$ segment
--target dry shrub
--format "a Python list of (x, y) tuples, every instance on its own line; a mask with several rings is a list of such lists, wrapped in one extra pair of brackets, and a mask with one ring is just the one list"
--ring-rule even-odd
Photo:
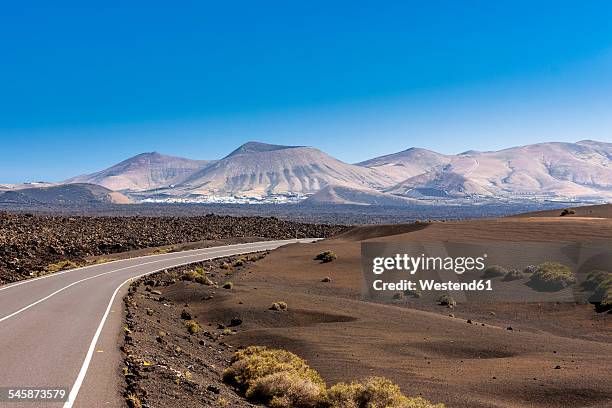
[(325, 393), (326, 385), (317, 372), (309, 367), (305, 361), (294, 354), (284, 350), (268, 349), (266, 347), (252, 346), (236, 353), (229, 368), (224, 371), (224, 381), (239, 387), (245, 394), (251, 400), (268, 404), (275, 408), (293, 407), (298, 408), (315, 408)]
[(576, 279), (572, 271), (568, 266), (555, 262), (545, 262), (539, 265), (531, 277), (530, 284), (534, 287), (541, 290), (554, 291), (560, 290), (575, 283)]
[(443, 408), (444, 404), (433, 404), (425, 399), (419, 397), (413, 398), (403, 395), (399, 386), (386, 378), (378, 377), (370, 377), (361, 382), (343, 383), (338, 383), (330, 388), (327, 395), (327, 406), (331, 408)]
[(331, 262), (332, 261), (336, 259), (337, 259), (337, 255), (333, 252), (328, 250), (318, 254), (315, 258), (315, 260), (319, 260), (323, 263)]
[(65, 270), (71, 269), (78, 268), (80, 265), (73, 261), (69, 260), (65, 260), (50, 264), (45, 267), (45, 272), (49, 273), (53, 273)]
[(316, 407), (324, 394), (324, 387), (309, 378), (305, 378), (294, 372), (291, 371), (287, 372), (279, 372), (259, 378), (254, 383), (246, 397), (256, 400), (263, 401), (269, 400), (268, 405), (273, 408)]
[(216, 284), (211, 279), (207, 277), (203, 268), (198, 267), (194, 270), (191, 270), (183, 274), (181, 278), (182, 280), (195, 282), (201, 284), (209, 286), (215, 286)]
[(185, 322), (185, 326), (186, 326), (189, 333), (191, 334), (195, 334), (201, 332), (202, 328), (201, 327), (197, 322), (193, 320), (190, 320)]
[(278, 301), (280, 302), (275, 302), (271, 305), (270, 310), (281, 311), (286, 311), (288, 307), (287, 303), (282, 301)]
[(128, 394), (125, 399), (128, 406), (128, 407), (133, 408), (142, 408), (142, 403), (140, 399), (136, 395), (132, 394)]
[(413, 398), (403, 395), (399, 387), (388, 379), (377, 377), (369, 378), (361, 382), (339, 383), (327, 390), (324, 382), (318, 373), (307, 365), (305, 361), (294, 354), (284, 350), (270, 349), (258, 346), (252, 346), (235, 353), (229, 368), (224, 371), (224, 381), (238, 387), (251, 401), (263, 403), (272, 408), (444, 408), (444, 404), (434, 404), (420, 397)]

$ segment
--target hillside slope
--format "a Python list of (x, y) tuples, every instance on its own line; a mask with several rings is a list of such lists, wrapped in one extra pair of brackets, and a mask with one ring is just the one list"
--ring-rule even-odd
[(224, 158), (199, 171), (194, 173), (176, 187), (175, 192), (203, 194), (258, 194), (265, 195), (283, 193), (315, 193), (330, 184), (356, 188), (383, 188), (394, 183), (392, 178), (379, 171), (342, 162), (312, 147), (268, 145), (261, 143), (250, 142), (242, 146)]
[(99, 172), (79, 176), (66, 180), (65, 183), (88, 183), (97, 184), (116, 191), (130, 190), (135, 191), (153, 189), (179, 183), (194, 172), (205, 167), (211, 161), (201, 160), (195, 160), (165, 155), (156, 152), (140, 154)]

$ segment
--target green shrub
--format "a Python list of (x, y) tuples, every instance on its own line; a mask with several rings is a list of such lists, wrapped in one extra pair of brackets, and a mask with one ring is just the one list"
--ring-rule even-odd
[(234, 285), (233, 282), (229, 281), (227, 282), (225, 282), (222, 287), (225, 289), (232, 289)]
[(456, 306), (456, 300), (451, 296), (447, 294), (442, 294), (438, 299), (438, 303), (443, 306), (447, 306), (452, 307)]
[(412, 398), (403, 395), (399, 387), (388, 379), (377, 377), (369, 378), (361, 382), (343, 383), (336, 384), (328, 390), (321, 376), (303, 360), (294, 354), (284, 350), (270, 349), (265, 347), (251, 346), (234, 354), (230, 366), (223, 372), (223, 380), (227, 383), (236, 386), (253, 402), (263, 403), (272, 408), (444, 408), (444, 404), (434, 404), (420, 397)]
[(45, 272), (49, 273), (53, 273), (65, 270), (77, 268), (80, 266), (76, 262), (69, 260), (63, 260), (58, 262), (50, 264), (45, 267)]
[(591, 271), (583, 283), (583, 287), (595, 290), (589, 300), (596, 305), (595, 306), (597, 312), (604, 312), (612, 310), (612, 273), (601, 271)]
[(201, 332), (202, 328), (201, 327), (197, 322), (193, 320), (190, 320), (185, 322), (185, 325), (187, 329), (190, 334), (195, 334)]
[(209, 278), (206, 276), (201, 276), (203, 275), (199, 276), (194, 281), (197, 282), (197, 283), (209, 286), (216, 286), (215, 282), (214, 282)]
[(332, 261), (336, 259), (337, 259), (337, 255), (333, 252), (328, 250), (318, 254), (315, 258), (315, 260), (319, 260), (323, 263), (331, 262)]
[(241, 258), (235, 261), (233, 266), (236, 267), (240, 267), (244, 265), (245, 263), (245, 259), (243, 258)]
[(275, 302), (271, 305), (270, 310), (281, 311), (286, 311), (288, 307), (286, 302), (278, 301), (280, 302)]
[(571, 209), (563, 209), (561, 213), (560, 212), (560, 216), (572, 215), (576, 213), (575, 210)]
[(184, 273), (181, 277), (182, 280), (195, 282), (201, 284), (209, 286), (214, 286), (215, 284), (211, 279), (206, 276), (205, 270), (201, 267), (197, 267), (195, 270), (191, 270)]
[(486, 268), (482, 276), (482, 277), (487, 278), (492, 278), (507, 275), (505, 274), (509, 271), (507, 269), (499, 265), (493, 265), (487, 268)]
[(187, 281), (196, 281), (196, 279), (201, 277), (202, 275), (198, 273), (198, 272), (194, 270), (190, 270), (190, 271), (185, 272), (181, 277), (182, 280)]
[(572, 271), (568, 266), (555, 262), (545, 262), (539, 265), (531, 277), (530, 284), (538, 289), (550, 291), (556, 291), (567, 287), (575, 283), (576, 279)]
[(316, 408), (325, 396), (326, 385), (318, 373), (307, 365), (305, 361), (294, 354), (284, 350), (269, 349), (265, 347), (251, 346), (235, 353), (230, 366), (224, 371), (223, 376), (224, 381), (238, 387), (248, 399), (266, 404), (274, 408)]
[(397, 385), (385, 378), (379, 377), (366, 378), (363, 382), (339, 383), (331, 387), (328, 392), (327, 406), (331, 408), (439, 408), (443, 408), (444, 404), (434, 404), (420, 397), (412, 398), (405, 396)]

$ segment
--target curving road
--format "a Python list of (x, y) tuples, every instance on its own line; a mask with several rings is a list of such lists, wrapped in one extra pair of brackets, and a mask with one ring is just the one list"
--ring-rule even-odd
[[(120, 392), (119, 366), (121, 358), (117, 345), (121, 335), (122, 307), (121, 300), (127, 289), (126, 283), (133, 278), (176, 266), (221, 257), (273, 249), (295, 242), (312, 242), (313, 239), (260, 242), (216, 247), (128, 259), (61, 272), (0, 287), (0, 387), (31, 388), (40, 387), (69, 389), (69, 399), (65, 402), (9, 402), (0, 400), (0, 407), (16, 408), (21, 407), (123, 407)], [(8, 390), (0, 390), (0, 398), (6, 394)]]

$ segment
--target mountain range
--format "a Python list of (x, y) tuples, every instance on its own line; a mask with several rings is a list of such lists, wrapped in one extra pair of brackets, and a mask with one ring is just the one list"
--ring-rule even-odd
[(468, 151), (455, 155), (447, 155), (420, 148), (413, 148), (354, 164), (345, 163), (313, 147), (274, 145), (256, 142), (248, 142), (219, 160), (195, 160), (164, 155), (156, 152), (139, 154), (107, 169), (66, 180), (63, 184), (81, 183), (98, 185), (123, 194), (135, 200), (165, 201), (184, 200), (206, 201), (212, 197), (228, 197), (243, 196), (264, 198), (274, 196), (297, 197), (313, 203), (336, 203), (402, 205), (417, 202), (453, 202), (485, 200), (532, 200), (537, 199), (607, 201), (612, 200), (612, 143), (585, 140), (575, 143), (541, 143), (488, 152)]

